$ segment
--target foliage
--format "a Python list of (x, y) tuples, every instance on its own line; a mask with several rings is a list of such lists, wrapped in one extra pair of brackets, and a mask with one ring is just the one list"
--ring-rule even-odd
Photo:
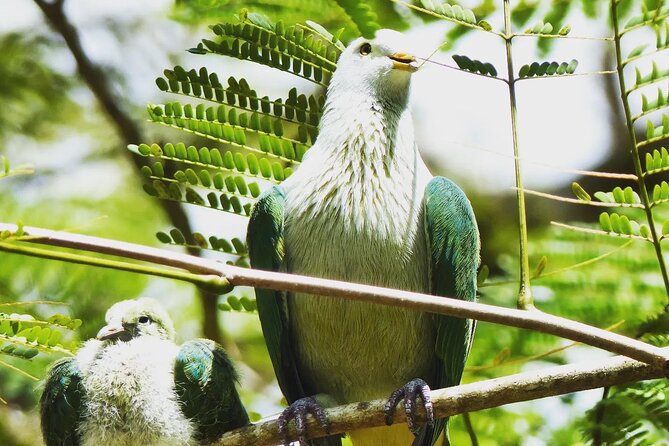
[[(63, 330), (76, 330), (81, 324), (81, 320), (73, 319), (68, 316), (60, 314), (54, 314), (44, 320), (36, 318), (31, 313), (19, 312), (6, 313), (0, 310), (0, 356), (7, 356), (29, 361), (41, 352), (52, 353), (71, 354), (72, 350), (69, 346), (64, 346), (62, 342)], [(27, 167), (12, 169), (6, 157), (0, 156), (4, 168), (0, 173), (0, 179), (16, 175), (24, 175), (33, 172)], [(26, 304), (45, 303), (43, 302), (0, 302), (0, 309), (25, 306)], [(0, 366), (34, 379), (30, 374), (1, 359)], [(0, 236), (0, 243), (14, 237), (14, 235), (3, 232)], [(22, 230), (20, 224), (17, 236), (21, 236)], [(0, 401), (4, 402), (1, 396)]]
[(10, 33), (0, 36), (0, 100), (4, 106), (0, 108), (0, 141), (5, 140), (12, 132), (43, 138), (50, 136), (53, 132), (55, 125), (67, 119), (79, 118), (80, 107), (68, 96), (74, 84), (68, 77), (49, 67), (43, 61), (53, 44), (47, 40), (39, 37), (30, 37), (14, 33)]
[[(580, 427), (583, 433), (588, 438), (596, 427), (601, 429), (601, 440), (603, 444), (612, 445), (632, 445), (636, 446), (661, 444), (662, 440), (666, 440), (666, 434), (669, 429), (669, 386), (664, 379), (638, 383), (618, 389), (608, 398), (601, 400), (595, 407), (588, 411)], [(597, 421), (598, 413), (603, 413), (603, 419)]]

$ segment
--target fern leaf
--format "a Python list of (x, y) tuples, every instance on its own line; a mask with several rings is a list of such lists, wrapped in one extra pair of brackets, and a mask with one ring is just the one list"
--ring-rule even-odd
[(143, 189), (148, 195), (165, 200), (183, 203), (214, 209), (246, 217), (250, 215), (252, 201), (244, 199), (236, 194), (230, 194), (226, 192), (217, 193), (213, 191), (209, 192), (204, 196), (194, 188), (183, 184), (177, 181), (167, 181), (159, 179), (153, 179), (145, 184), (144, 182)]
[(258, 311), (255, 299), (252, 299), (247, 296), (238, 297), (234, 295), (225, 295), (225, 302), (219, 303), (218, 308), (222, 311), (254, 312)]
[(495, 67), (491, 64), (482, 62), (478, 60), (473, 60), (466, 56), (462, 55), (453, 55), (452, 57), (460, 69), (471, 72), (481, 74), (485, 76), (496, 77), (497, 75), (497, 71)]
[[(165, 177), (164, 161), (169, 161), (197, 168), (206, 168), (223, 173), (239, 173), (247, 177), (269, 180), (278, 183), (292, 174), (293, 168), (285, 167), (275, 161), (271, 161), (266, 157), (258, 157), (253, 153), (243, 154), (237, 151), (227, 150), (221, 151), (216, 148), (211, 149), (204, 147), (198, 149), (193, 146), (186, 147), (183, 143), (168, 143), (163, 146), (142, 144), (128, 146), (129, 150), (146, 157), (159, 160), (150, 166), (144, 166), (142, 172), (148, 177)], [(219, 175), (214, 172), (213, 183), (216, 184), (219, 180)], [(297, 152), (296, 158), (301, 159), (305, 152)]]
[(246, 256), (248, 250), (244, 242), (240, 238), (227, 239), (218, 237), (214, 235), (206, 236), (199, 232), (194, 232), (185, 236), (180, 230), (174, 228), (167, 232), (160, 232), (156, 233), (157, 239), (165, 244), (180, 246), (184, 246), (222, 252), (241, 257)]
[(205, 39), (189, 52), (197, 54), (220, 54), (244, 60), (248, 60), (288, 72), (323, 86), (327, 86), (342, 50), (340, 43), (330, 41), (312, 28), (295, 25), (285, 28), (282, 22), (272, 23), (267, 19), (260, 20), (255, 16), (248, 15), (238, 23), (224, 23), (213, 26), (213, 32), (218, 36), (217, 41)]
[[(228, 86), (224, 87), (219, 80), (216, 73), (208, 73), (207, 69), (203, 67), (197, 71), (193, 69), (187, 71), (180, 66), (175, 66), (173, 70), (164, 70), (165, 77), (156, 78), (156, 85), (163, 91), (203, 99), (243, 111), (262, 113), (280, 118), (288, 122), (313, 127), (309, 131), (313, 132), (319, 121), (324, 103), (324, 95), (312, 95), (308, 96), (298, 93), (295, 88), (291, 89), (287, 98), (272, 100), (268, 96), (261, 97), (252, 89), (244, 78), (238, 79), (231, 76), (228, 80)], [(228, 112), (223, 112), (224, 117)]]
[(521, 78), (548, 76), (573, 74), (578, 66), (578, 62), (575, 58), (568, 62), (559, 63), (554, 61), (550, 62), (545, 61), (541, 63), (535, 62), (521, 66), (518, 75)]
[[(279, 119), (272, 119), (265, 115), (261, 117), (259, 113), (237, 115), (234, 109), (227, 114), (215, 112), (213, 107), (206, 108), (201, 103), (194, 111), (190, 103), (183, 106), (179, 103), (174, 102), (163, 105), (149, 105), (148, 110), (150, 118), (153, 122), (199, 135), (215, 141), (261, 154), (265, 156), (289, 162), (297, 162), (298, 153), (304, 153), (311, 144), (312, 135), (305, 129), (298, 132), (298, 140), (283, 135), (283, 126)], [(259, 142), (259, 149), (246, 142), (248, 134), (256, 135)], [(218, 111), (225, 110), (224, 106), (219, 106)]]
[(359, 30), (361, 35), (366, 38), (372, 38), (377, 30), (381, 28), (378, 22), (377, 16), (372, 7), (366, 1), (354, 0), (335, 0), (336, 3), (345, 11), (347, 15)]

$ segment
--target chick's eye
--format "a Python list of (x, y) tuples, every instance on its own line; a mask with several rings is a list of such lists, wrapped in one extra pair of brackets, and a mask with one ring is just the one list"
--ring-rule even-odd
[(150, 322), (150, 318), (149, 317), (144, 315), (145, 316), (141, 316), (138, 318), (138, 322), (141, 324), (146, 324)]
[(367, 55), (371, 53), (372, 52), (372, 48), (371, 44), (366, 42), (361, 45), (360, 50), (359, 50), (361, 55)]

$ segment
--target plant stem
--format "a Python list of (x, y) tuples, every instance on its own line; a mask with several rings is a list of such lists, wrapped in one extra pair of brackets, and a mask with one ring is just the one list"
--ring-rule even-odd
[(477, 446), (479, 445), (476, 433), (474, 430), (473, 425), (471, 419), (470, 412), (465, 412), (462, 414), (464, 423), (467, 431), (470, 438), (470, 441), (472, 446)]
[(517, 108), (515, 86), (516, 79), (514, 73), (512, 50), (512, 33), (510, 0), (504, 0), (504, 17), (505, 27), (504, 36), (506, 47), (506, 54), (508, 74), (508, 87), (509, 91), (513, 149), (517, 199), (518, 203), (519, 231), (520, 282), (517, 303), (517, 307), (521, 309), (533, 309), (534, 305), (530, 281), (527, 229), (526, 216), (526, 209), (519, 150), (517, 123)]
[[(596, 365), (567, 365), (456, 386), (431, 391), (435, 417), (439, 418), (496, 407), (512, 403), (537, 399), (606, 386), (662, 377), (663, 371), (623, 357), (615, 357), (602, 361), (598, 361)], [(358, 429), (385, 425), (385, 417), (383, 411), (385, 400), (364, 401), (326, 410), (326, 415), (330, 423), (327, 434), (312, 416), (307, 421), (307, 438), (316, 438), (331, 434), (343, 433)], [(244, 445), (265, 446), (274, 445), (280, 442), (276, 418), (264, 421), (229, 432), (214, 444), (218, 446), (240, 446)], [(295, 430), (292, 422), (289, 426), (289, 440), (296, 440)], [(394, 422), (399, 423), (404, 421), (404, 414), (399, 411), (396, 416)], [(418, 421), (425, 421), (424, 412), (419, 412)]]
[(628, 99), (624, 75), (624, 69), (621, 46), (621, 36), (618, 19), (617, 10), (617, 0), (611, 0), (611, 17), (614, 28), (614, 37), (618, 76), (622, 102), (624, 110), (631, 147), (631, 152), (635, 171), (637, 178), (638, 188), (641, 200), (644, 206), (644, 210), (651, 234), (651, 240), (654, 246), (658, 263), (664, 284), (668, 300), (664, 310), (669, 312), (669, 276), (663, 255), (660, 236), (658, 235), (652, 210), (652, 202), (649, 197), (641, 162), (634, 125)]
[(73, 263), (106, 268), (137, 273), (184, 281), (191, 283), (209, 290), (218, 290), (219, 294), (223, 294), (232, 288), (227, 280), (216, 275), (210, 275), (206, 276), (177, 270), (171, 270), (136, 264), (69, 253), (22, 246), (18, 246), (12, 243), (0, 242), (0, 251), (54, 260), (59, 260)]
[[(593, 446), (602, 446), (602, 431), (601, 427), (604, 419), (605, 413), (605, 405), (600, 403), (600, 405), (597, 409), (595, 416), (595, 427), (593, 431), (592, 438), (592, 442)], [(611, 386), (605, 386), (603, 390), (601, 401), (603, 401), (607, 399), (611, 390)]]

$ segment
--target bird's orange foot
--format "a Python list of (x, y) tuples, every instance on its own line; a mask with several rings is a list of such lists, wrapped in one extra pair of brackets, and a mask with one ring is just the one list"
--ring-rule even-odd
[(289, 442), (287, 428), (288, 424), (291, 420), (295, 420), (296, 431), (300, 444), (306, 445), (306, 439), (307, 429), (306, 425), (308, 413), (311, 413), (316, 419), (321, 427), (327, 432), (329, 431), (329, 423), (322, 407), (313, 397), (306, 397), (298, 400), (291, 404), (282, 412), (277, 421), (278, 425), (279, 434), (284, 444), (288, 446)]
[(415, 420), (416, 410), (415, 406), (418, 396), (422, 399), (427, 416), (428, 423), (431, 427), (434, 423), (433, 407), (430, 396), (430, 388), (426, 382), (419, 377), (410, 381), (402, 387), (391, 393), (384, 407), (385, 421), (387, 425), (393, 424), (393, 415), (397, 405), (403, 398), (407, 423), (409, 428), (414, 435), (419, 434), (419, 427), (416, 426)]

